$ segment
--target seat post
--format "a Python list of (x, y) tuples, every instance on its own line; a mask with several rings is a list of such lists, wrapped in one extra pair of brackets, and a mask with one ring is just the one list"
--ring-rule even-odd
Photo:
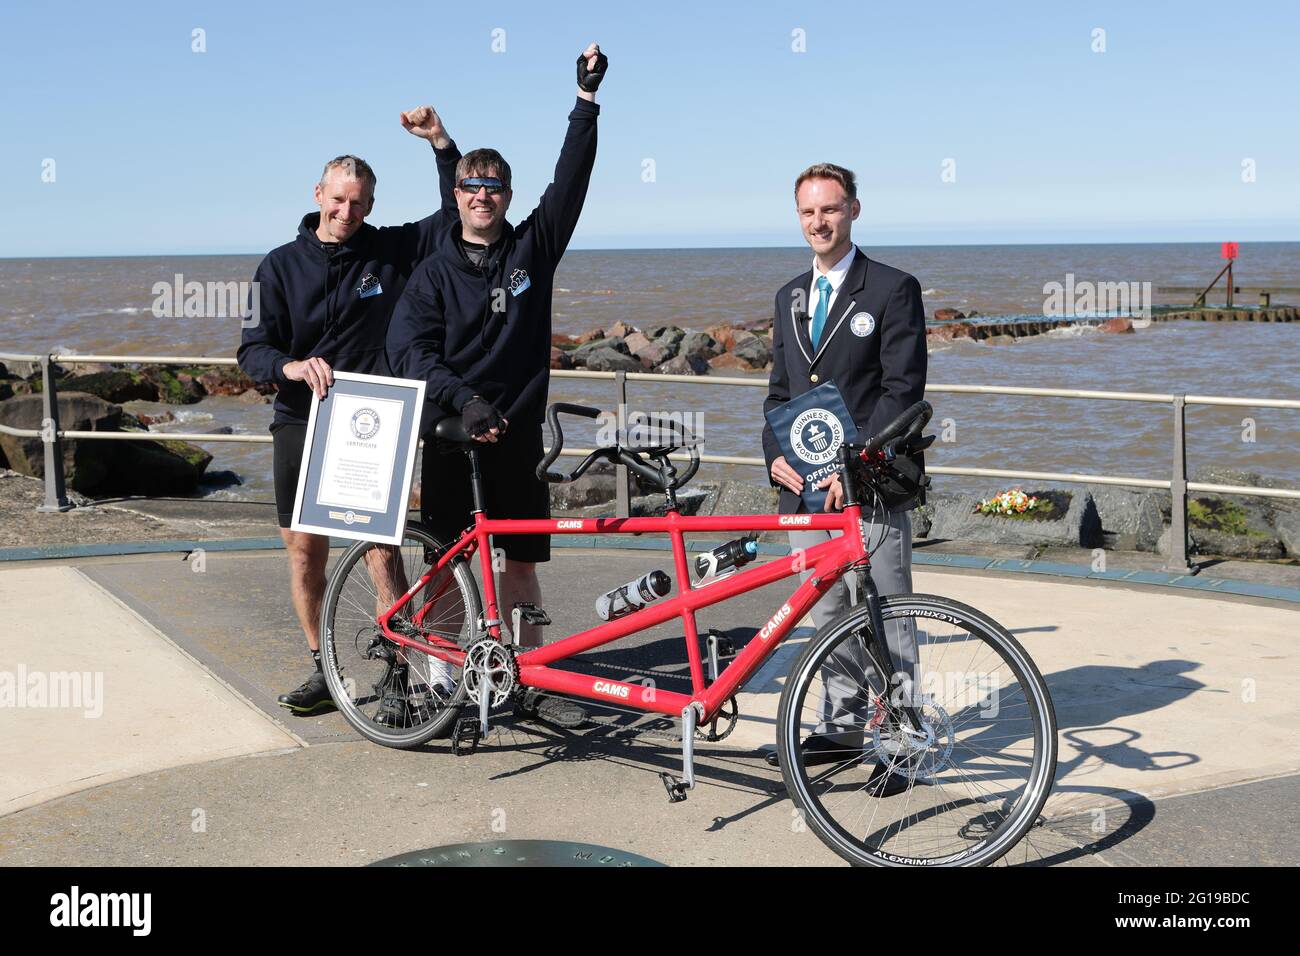
[(478, 449), (472, 444), (466, 448), (470, 463), (474, 513), (482, 513), (484, 509), (484, 499)]

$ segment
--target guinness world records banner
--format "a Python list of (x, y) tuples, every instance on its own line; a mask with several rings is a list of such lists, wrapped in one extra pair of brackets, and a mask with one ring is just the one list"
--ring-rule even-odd
[(832, 381), (827, 381), (766, 414), (785, 459), (805, 479), (801, 497), (807, 512), (817, 513), (822, 510), (826, 493), (816, 485), (836, 471), (836, 453), (845, 440), (856, 436), (857, 428), (838, 389)]

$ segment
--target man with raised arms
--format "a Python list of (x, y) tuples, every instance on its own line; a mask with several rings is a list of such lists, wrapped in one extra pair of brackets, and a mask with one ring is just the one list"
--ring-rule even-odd
[[(389, 357), (397, 376), (424, 380), (429, 385), (422, 430), (428, 438), (439, 419), (461, 415), (468, 434), (479, 442), (487, 512), (492, 518), (549, 518), (549, 489), (534, 473), (543, 455), (542, 425), (548, 392), (553, 278), (581, 214), (596, 154), (598, 106), (594, 95), (607, 69), (607, 59), (594, 42), (577, 58), (578, 90), (554, 176), (533, 212), (514, 227), (505, 219), (512, 197), (510, 166), (496, 149), (476, 149), (466, 154), (457, 165), (455, 195), (460, 217), (442, 230), (435, 253), (416, 270), (393, 315), (388, 340)], [(437, 538), (450, 545), (473, 521), (468, 459), (462, 454), (441, 455), (427, 442), (422, 465), (422, 519)], [(541, 603), (536, 563), (550, 560), (549, 535), (510, 535), (493, 541), (506, 555), (499, 593), (503, 617), (518, 603)], [(541, 701), (543, 717), (569, 725), (586, 719), (580, 707), (551, 698)], [(540, 646), (540, 628), (525, 623), (518, 638), (522, 646)]]

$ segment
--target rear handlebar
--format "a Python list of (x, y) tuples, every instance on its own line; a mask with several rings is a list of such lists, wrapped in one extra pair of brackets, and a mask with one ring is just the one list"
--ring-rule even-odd
[(552, 483), (562, 483), (572, 481), (582, 474), (597, 458), (604, 457), (595, 451), (576, 469), (570, 474), (550, 471), (550, 466), (556, 461), (563, 449), (564, 439), (558, 416), (561, 412), (593, 419), (600, 417), (601, 411), (595, 408), (568, 403), (552, 403), (547, 410), (547, 420), (552, 433), (552, 446), (536, 468), (537, 478)]
[[(627, 455), (641, 466), (635, 469), (629, 461), (624, 461), (631, 469), (644, 476), (643, 468), (657, 474), (634, 453), (640, 451), (648, 452), (653, 456), (660, 454), (665, 455), (674, 448), (686, 448), (691, 458), (684, 474), (672, 477), (671, 488), (675, 489), (685, 486), (696, 473), (700, 465), (699, 442), (683, 422), (657, 415), (644, 416), (644, 425), (648, 428), (650, 436), (662, 437), (665, 432), (672, 438), (667, 441), (661, 440), (646, 447), (620, 448), (620, 459)], [(654, 478), (652, 483), (663, 485), (664, 481), (662, 476)]]
[[(572, 471), (567, 473), (551, 470), (551, 466), (563, 452), (564, 438), (558, 415), (565, 413), (595, 419), (602, 414), (599, 409), (568, 403), (554, 403), (547, 408), (547, 420), (552, 432), (552, 446), (535, 470), (538, 478), (549, 483), (564, 483), (576, 480), (596, 461), (602, 459), (623, 465), (644, 481), (668, 492), (684, 486), (696, 473), (700, 465), (700, 456), (696, 441), (683, 424), (655, 416), (648, 419), (648, 424), (655, 428), (668, 430), (672, 440), (649, 448), (634, 449), (617, 446), (599, 448), (592, 452)], [(688, 447), (691, 461), (683, 475), (676, 476), (666, 456), (669, 450), (676, 447)], [(663, 454), (664, 473), (651, 466), (637, 454), (637, 450)]]

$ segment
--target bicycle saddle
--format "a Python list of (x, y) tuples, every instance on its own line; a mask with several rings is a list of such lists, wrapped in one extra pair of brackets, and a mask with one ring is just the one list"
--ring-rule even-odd
[(466, 432), (462, 416), (449, 416), (438, 421), (434, 430), (434, 436), (437, 441), (455, 444), (468, 444), (474, 441)]

